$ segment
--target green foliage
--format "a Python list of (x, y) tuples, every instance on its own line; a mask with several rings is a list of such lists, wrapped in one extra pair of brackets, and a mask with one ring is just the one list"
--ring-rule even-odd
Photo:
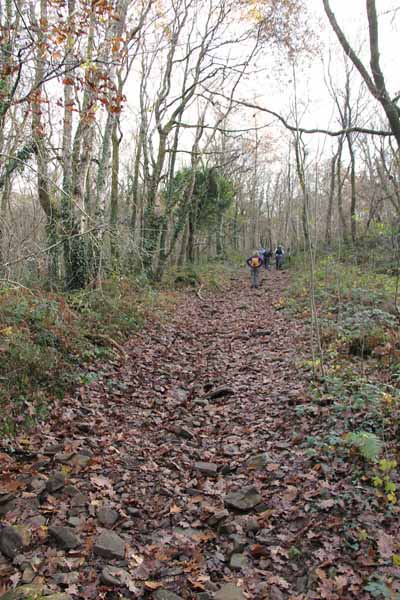
[[(192, 198), (193, 204), (196, 208), (196, 217), (197, 227), (202, 230), (207, 230), (218, 222), (218, 217), (226, 211), (230, 206), (233, 200), (235, 191), (233, 184), (214, 168), (204, 168), (196, 171)], [(192, 184), (193, 176), (192, 168), (185, 168), (176, 173), (172, 185), (172, 193), (175, 198), (174, 204), (178, 206), (177, 211), (187, 208), (185, 205), (187, 201), (187, 196)]]
[(392, 591), (385, 581), (379, 580), (371, 580), (365, 588), (365, 590), (371, 594), (375, 598), (381, 599), (382, 598), (386, 600), (400, 600), (400, 594)]
[(397, 464), (396, 460), (381, 459), (378, 464), (372, 482), (374, 486), (377, 490), (379, 495), (384, 495), (389, 503), (393, 504), (397, 504), (397, 484), (393, 480), (390, 473), (396, 470)]
[(383, 448), (383, 443), (376, 434), (369, 432), (362, 431), (358, 432), (353, 432), (348, 434), (346, 438), (346, 443), (357, 448), (362, 457), (366, 460), (372, 462), (377, 460)]
[(200, 283), (199, 277), (194, 268), (190, 265), (185, 265), (187, 266), (175, 269), (171, 269), (169, 272), (169, 280), (172, 286), (178, 288), (191, 286), (192, 287), (196, 287)]
[(171, 289), (190, 287), (197, 287), (202, 286), (208, 289), (219, 290), (221, 286), (226, 285), (229, 276), (236, 271), (234, 266), (217, 260), (213, 261), (204, 261), (197, 264), (188, 264), (184, 267), (170, 267), (166, 272), (163, 279), (163, 285)]

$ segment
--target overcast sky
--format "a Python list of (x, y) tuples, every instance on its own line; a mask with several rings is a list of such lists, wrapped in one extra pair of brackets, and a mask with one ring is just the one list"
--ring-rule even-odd
[[(341, 88), (344, 83), (344, 63), (343, 53), (325, 15), (322, 0), (305, 0), (311, 13), (314, 27), (318, 37), (319, 53), (310, 60), (297, 62), (296, 69), (297, 98), (301, 119), (300, 123), (303, 127), (338, 128), (337, 118), (332, 99), (328, 92), (325, 81), (330, 51), (331, 55), (330, 71), (337, 86)], [(289, 117), (294, 103), (294, 82), (292, 66), (283, 60), (280, 66), (272, 49), (267, 47), (258, 59), (252, 75), (244, 81), (237, 91), (241, 98), (258, 104), (278, 112), (293, 122), (293, 116)], [(389, 91), (394, 94), (400, 90), (400, 79), (397, 54), (399, 37), (400, 7), (400, 0), (377, 0), (379, 17), (381, 59)], [(368, 24), (365, 5), (367, 0), (331, 0), (331, 7), (352, 46), (362, 57), (365, 65), (369, 68), (368, 38)], [(264, 113), (257, 113), (251, 109), (243, 109), (232, 118), (232, 123), (235, 127), (258, 126), (272, 123), (273, 119)], [(315, 152), (328, 152), (332, 139), (325, 136), (315, 136), (306, 139)], [(262, 131), (273, 132), (276, 140), (282, 140), (282, 147), (286, 148), (288, 135), (281, 125), (274, 123), (271, 127)], [(381, 113), (380, 108), (367, 93), (365, 98), (369, 98), (369, 112), (371, 116)], [(361, 79), (355, 72), (352, 85), (353, 95), (357, 96)], [(187, 131), (188, 149), (191, 144), (191, 134)], [(187, 121), (191, 115), (194, 122), (197, 114), (195, 110), (192, 115), (188, 113)], [(154, 85), (159, 86), (159, 81), (156, 76)], [(366, 120), (370, 117), (365, 110)], [(398, 12), (394, 12), (394, 8), (399, 8)], [(130, 94), (134, 99), (137, 94)]]
[[(297, 97), (302, 127), (316, 127), (334, 129), (338, 128), (336, 112), (324, 81), (331, 52), (330, 71), (338, 87), (342, 87), (344, 82), (344, 60), (343, 53), (324, 12), (322, 0), (306, 0), (308, 7), (315, 19), (315, 28), (318, 33), (320, 54), (311, 60), (298, 64), (296, 70)], [(400, 0), (377, 0), (379, 19), (381, 62), (385, 75), (388, 89), (394, 96), (400, 89), (400, 77), (398, 63), (399, 29), (400, 17)], [(292, 71), (289, 65), (283, 65), (279, 75), (267, 68), (270, 60), (266, 51), (266, 66), (265, 71), (252, 80), (252, 89), (248, 88), (249, 100), (253, 97), (256, 103), (261, 104), (278, 112), (285, 116), (289, 115), (295, 97)], [(352, 46), (361, 56), (365, 65), (369, 70), (368, 33), (368, 23), (365, 5), (367, 0), (331, 0), (331, 7)], [(317, 136), (312, 139), (308, 138), (310, 145), (316, 152), (328, 150), (332, 140), (323, 136)], [(369, 113), (365, 112), (366, 125), (371, 124), (367, 121), (382, 113), (375, 100), (366, 93)], [(361, 80), (356, 71), (352, 79), (352, 91), (356, 98)], [(268, 116), (260, 114), (257, 118), (258, 123), (266, 123), (271, 120)]]

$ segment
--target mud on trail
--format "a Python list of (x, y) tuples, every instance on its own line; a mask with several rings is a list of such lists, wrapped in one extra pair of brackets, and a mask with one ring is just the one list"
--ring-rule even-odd
[(2, 477), (0, 488), (0, 592), (22, 587), (55, 600), (79, 598), (237, 599), (371, 598), (362, 590), (372, 567), (363, 553), (357, 553), (348, 541), (348, 523), (362, 506), (362, 498), (351, 498), (351, 509), (340, 496), (347, 469), (343, 464), (321, 464), (310, 454), (304, 438), (324, 427), (323, 410), (295, 411), (298, 406), (311, 404), (300, 365), (309, 353), (307, 327), (281, 310), (288, 274), (271, 272), (258, 290), (251, 290), (247, 278), (234, 279), (222, 292), (187, 293), (168, 320), (153, 320), (125, 346), (126, 359), (93, 369), (91, 383), (62, 402), (50, 421), (30, 438), (30, 450), (13, 456), (1, 453)]

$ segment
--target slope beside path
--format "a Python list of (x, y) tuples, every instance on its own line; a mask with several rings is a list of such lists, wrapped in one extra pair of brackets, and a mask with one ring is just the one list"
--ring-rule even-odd
[(236, 599), (370, 598), (362, 589), (371, 566), (365, 561), (355, 565), (343, 533), (347, 525), (338, 494), (344, 475), (341, 465), (318, 464), (301, 441), (322, 425), (319, 410), (302, 412), (295, 408), (309, 405), (308, 386), (300, 367), (308, 352), (308, 334), (304, 325), (287, 315), (281, 299), (287, 284), (288, 274), (271, 272), (258, 290), (250, 290), (248, 280), (239, 277), (219, 292), (187, 293), (169, 319), (153, 320), (125, 346), (126, 359), (93, 369), (91, 383), (64, 400), (49, 422), (31, 438), (31, 451), (15, 456), (1, 455), (3, 472), (0, 487), (0, 592), (18, 588), (3, 598), (41, 597), (42, 592), (50, 600), (81, 598)]

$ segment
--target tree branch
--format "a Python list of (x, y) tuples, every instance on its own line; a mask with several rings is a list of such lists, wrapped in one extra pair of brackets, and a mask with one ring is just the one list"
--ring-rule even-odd
[[(361, 133), (386, 137), (395, 135), (392, 131), (382, 130), (378, 130), (360, 127), (352, 127), (341, 129), (336, 131), (332, 131), (325, 129), (315, 128), (309, 129), (298, 127), (287, 122), (287, 121), (283, 116), (276, 112), (256, 104), (240, 100), (232, 99), (236, 103), (245, 107), (258, 110), (271, 115), (278, 119), (285, 127), (287, 129), (291, 131), (307, 134), (321, 133), (333, 137), (337, 137), (349, 133)], [(231, 99), (220, 92), (213, 92), (213, 95), (218, 95), (227, 100)]]

